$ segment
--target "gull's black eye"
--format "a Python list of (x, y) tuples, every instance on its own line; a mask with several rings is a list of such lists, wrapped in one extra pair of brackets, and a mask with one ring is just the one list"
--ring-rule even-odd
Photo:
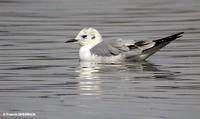
[(95, 39), (95, 36), (93, 36), (92, 39)]
[(85, 38), (87, 37), (87, 35), (83, 35), (80, 37)]

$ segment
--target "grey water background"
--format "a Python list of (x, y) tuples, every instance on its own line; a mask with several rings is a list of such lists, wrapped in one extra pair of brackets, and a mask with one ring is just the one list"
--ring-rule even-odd
[[(24, 118), (45, 119), (109, 119), (111, 118), (120, 119), (200, 119), (200, 0), (112, 0), (0, 0), (0, 114), (1, 119), (16, 117), (4, 117), (2, 112), (31, 112), (36, 113), (36, 117), (26, 117)], [(78, 53), (79, 44), (65, 44), (64, 42), (68, 39), (74, 38), (78, 31), (84, 27), (95, 27), (103, 34), (104, 39), (118, 38), (138, 40), (151, 40), (158, 39), (177, 32), (184, 31), (185, 33), (183, 37), (173, 42), (150, 58), (146, 62), (113, 64), (99, 64), (79, 62)]]

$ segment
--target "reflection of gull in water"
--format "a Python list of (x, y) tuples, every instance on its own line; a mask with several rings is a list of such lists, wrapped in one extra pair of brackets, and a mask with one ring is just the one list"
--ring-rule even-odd
[(95, 72), (99, 72), (100, 68), (101, 68), (100, 65), (96, 64), (98, 63), (92, 62), (80, 62), (80, 66), (78, 70), (76, 71), (80, 73), (80, 78), (83, 79), (81, 78), (86, 79), (98, 79), (97, 73)]
[[(137, 84), (145, 80), (159, 79), (164, 80), (174, 80), (174, 74), (176, 74), (176, 72), (172, 72), (167, 70), (159, 70), (162, 69), (162, 66), (151, 64), (153, 63), (147, 62), (126, 63), (104, 63), (84, 62), (80, 62), (80, 67), (79, 65), (76, 69), (77, 74), (78, 72), (78, 76), (76, 76), (76, 80), (73, 82), (66, 83), (63, 85), (68, 85), (71, 87), (76, 87), (79, 95), (103, 95), (102, 93), (109, 89), (104, 89), (107, 88), (115, 88), (119, 85), (120, 86), (124, 86), (120, 84), (122, 80), (122, 83), (128, 84), (132, 85)], [(59, 101), (64, 102), (64, 98), (62, 96)], [(101, 96), (93, 96), (96, 98), (101, 98)], [(112, 83), (116, 83), (114, 85), (110, 84)]]
[(184, 33), (182, 32), (160, 39), (151, 41), (140, 41), (136, 42), (132, 40), (133, 41), (127, 41), (120, 39), (107, 41), (102, 39), (101, 35), (96, 29), (92, 28), (83, 28), (78, 34), (75, 39), (70, 40), (66, 41), (66, 43), (78, 41), (81, 46), (79, 53), (80, 59), (83, 61), (92, 61), (106, 63), (128, 61), (142, 61), (146, 59), (163, 47), (170, 43), (172, 41), (180, 37)]
[(104, 63), (84, 62), (80, 62), (80, 66), (75, 70), (77, 71), (79, 76), (76, 78), (79, 80), (79, 84), (80, 94), (83, 95), (101, 95), (103, 91), (104, 93), (104, 88), (108, 88), (107, 85), (109, 83), (116, 83), (120, 81), (125, 82), (137, 83), (146, 80), (174, 80), (174, 76), (178, 73), (167, 70), (161, 70), (164, 69), (161, 65), (155, 65), (149, 62), (145, 61), (146, 62), (124, 63)]
[(97, 64), (89, 62), (80, 62), (80, 66), (76, 72), (80, 73), (79, 74), (80, 84), (81, 95), (100, 95), (101, 93), (101, 89), (100, 84), (101, 86), (101, 81), (98, 76), (99, 68), (100, 68)]
[[(144, 62), (130, 63), (129, 64), (125, 63), (107, 64), (109, 63), (103, 64), (102, 64), (91, 62), (80, 62), (80, 67), (77, 68), (76, 72), (80, 73), (78, 78), (80, 81), (80, 85), (81, 95), (100, 95), (102, 91), (102, 79), (109, 78), (109, 77), (114, 79), (121, 78), (117, 76), (121, 76), (122, 79), (129, 80), (133, 78), (140, 72), (149, 71), (158, 71), (158, 69), (154, 67), (154, 65), (148, 62)], [(103, 80), (104, 82), (106, 81), (104, 80)], [(125, 74), (127, 75), (122, 75)]]

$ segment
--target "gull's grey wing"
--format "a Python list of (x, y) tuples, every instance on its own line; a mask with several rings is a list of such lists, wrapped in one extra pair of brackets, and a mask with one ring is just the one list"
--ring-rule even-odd
[(94, 54), (100, 56), (115, 56), (121, 53), (126, 52), (130, 50), (124, 43), (121, 39), (116, 39), (118, 40), (103, 41), (98, 44), (95, 46), (90, 50), (92, 54)]
[(123, 53), (123, 54), (127, 60), (137, 60), (139, 61), (147, 59), (148, 57), (157, 52), (157, 51), (165, 46), (174, 40), (181, 37), (184, 32), (180, 32), (164, 38), (156, 40), (150, 41), (145, 41), (131, 42), (127, 42), (127, 43), (121, 40), (121, 39), (109, 41), (103, 41), (95, 46), (90, 50), (91, 52), (92, 53), (99, 56), (115, 56), (121, 53)]

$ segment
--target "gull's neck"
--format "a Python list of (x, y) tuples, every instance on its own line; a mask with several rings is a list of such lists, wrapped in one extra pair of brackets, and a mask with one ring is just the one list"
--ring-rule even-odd
[(85, 46), (81, 46), (79, 52), (80, 59), (84, 61), (90, 61), (91, 59), (92, 53), (91, 55), (90, 49), (94, 47), (96, 45), (83, 45)]

